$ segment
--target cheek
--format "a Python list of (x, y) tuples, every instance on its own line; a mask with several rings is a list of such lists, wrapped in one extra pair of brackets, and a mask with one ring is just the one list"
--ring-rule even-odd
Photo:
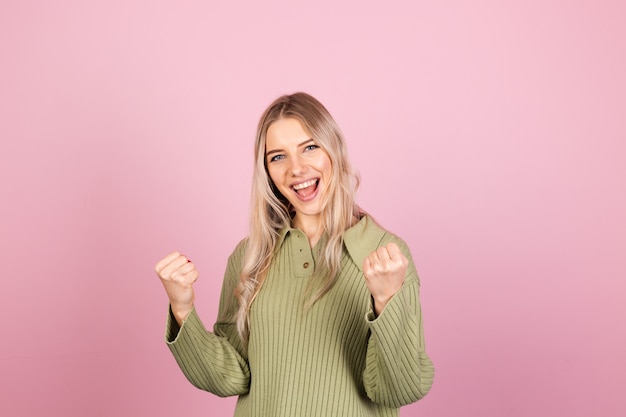
[(332, 174), (332, 164), (329, 157), (327, 156), (321, 161), (320, 168), (320, 172), (322, 172), (326, 177), (330, 178)]
[(267, 171), (270, 179), (274, 184), (276, 186), (280, 186), (280, 171), (274, 167), (272, 168), (268, 168)]

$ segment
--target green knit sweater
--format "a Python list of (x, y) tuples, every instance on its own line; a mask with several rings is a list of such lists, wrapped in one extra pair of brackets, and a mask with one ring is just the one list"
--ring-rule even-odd
[[(407, 246), (402, 240), (379, 227), (370, 217), (364, 216), (359, 223), (345, 232), (340, 276), (331, 290), (307, 311), (303, 309), (303, 292), (318, 259), (316, 248), (312, 250), (304, 233), (296, 229), (282, 230), (277, 252), (262, 288), (250, 310), (250, 336), (248, 350), (244, 348), (239, 338), (232, 317), (238, 306), (232, 290), (237, 286), (245, 248), (245, 240), (238, 245), (229, 259), (222, 290), (218, 319), (212, 333), (205, 330), (194, 309), (180, 328), (169, 313), (165, 340), (184, 374), (194, 386), (221, 396), (239, 395), (235, 417), (368, 416), (398, 416), (400, 407), (418, 400), (427, 393), (433, 382), (434, 366), (425, 352), (419, 294), (419, 280)], [(362, 270), (363, 260), (375, 249), (392, 241), (398, 244), (409, 261), (406, 279), (401, 289), (388, 303), (379, 317), (375, 317), (371, 297), (364, 281)]]

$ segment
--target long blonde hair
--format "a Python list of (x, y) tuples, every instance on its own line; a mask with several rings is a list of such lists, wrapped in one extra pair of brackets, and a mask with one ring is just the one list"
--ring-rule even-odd
[(266, 134), (270, 125), (283, 118), (294, 118), (300, 121), (307, 132), (328, 155), (331, 161), (331, 177), (322, 210), (323, 229), (327, 237), (320, 249), (320, 261), (305, 293), (305, 307), (310, 307), (333, 286), (338, 276), (343, 246), (343, 232), (355, 223), (363, 212), (355, 203), (355, 194), (359, 184), (358, 176), (349, 163), (345, 141), (339, 127), (326, 108), (316, 99), (308, 94), (300, 92), (279, 97), (265, 110), (258, 124), (254, 150), (255, 162), (252, 187), (250, 227), (239, 284), (235, 291), (240, 306), (236, 314), (237, 329), (245, 345), (249, 335), (249, 314), (250, 308), (267, 275), (281, 229), (292, 226), (292, 215), (288, 201), (277, 189), (270, 178), (266, 164)]

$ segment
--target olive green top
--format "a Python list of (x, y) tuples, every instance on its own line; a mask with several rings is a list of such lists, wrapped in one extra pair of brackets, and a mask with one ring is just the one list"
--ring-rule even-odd
[[(305, 312), (303, 305), (303, 292), (318, 259), (317, 246), (311, 249), (304, 233), (297, 229), (286, 229), (281, 232), (277, 250), (264, 283), (250, 310), (250, 337), (248, 350), (243, 347), (232, 318), (238, 306), (232, 291), (238, 283), (245, 247), (245, 240), (240, 243), (229, 258), (222, 289), (218, 318), (212, 333), (207, 331), (193, 309), (180, 328), (169, 313), (165, 339), (184, 374), (194, 386), (221, 396), (239, 395), (235, 417), (372, 416), (398, 416), (400, 407), (418, 400), (427, 393), (433, 382), (434, 368), (425, 351), (419, 295), (419, 280), (408, 248), (402, 240), (378, 226), (370, 217), (364, 216), (357, 224), (345, 232), (340, 276), (332, 289)], [(362, 270), (363, 261), (374, 249), (392, 242), (396, 242), (410, 262), (403, 286), (388, 303), (379, 317), (375, 317), (371, 296), (365, 283)]]

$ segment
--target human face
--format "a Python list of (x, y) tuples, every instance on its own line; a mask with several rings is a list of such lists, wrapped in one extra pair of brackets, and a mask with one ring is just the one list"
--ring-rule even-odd
[(320, 148), (298, 119), (292, 118), (284, 118), (276, 121), (269, 126), (266, 136), (266, 162), (270, 178), (281, 193), (291, 203), (296, 213), (295, 224), (314, 221), (319, 225), (322, 208), (322, 203), (327, 192), (331, 176), (331, 162), (327, 152)]

